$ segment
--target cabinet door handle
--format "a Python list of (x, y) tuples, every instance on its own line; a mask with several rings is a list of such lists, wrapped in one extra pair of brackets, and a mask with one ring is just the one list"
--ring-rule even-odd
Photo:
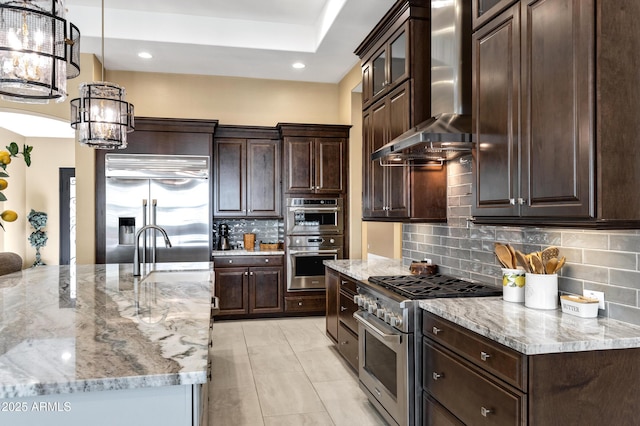
[(248, 276), (248, 272), (244, 272), (244, 275), (247, 276)]
[(480, 357), (482, 361), (487, 361), (491, 356), (491, 355), (481, 350)]
[(492, 411), (491, 409), (484, 408), (486, 407), (481, 407), (480, 411), (482, 416), (485, 417), (486, 417), (493, 412)]
[(433, 372), (432, 375), (433, 378), (436, 382), (439, 379), (444, 377), (444, 375), (442, 374), (436, 373), (438, 372)]
[(343, 312), (349, 309), (344, 307), (345, 306), (340, 306), (341, 313), (342, 312)]
[(510, 205), (516, 205), (516, 199), (514, 198), (510, 198), (509, 201)]
[(442, 330), (438, 328), (435, 326), (433, 326), (432, 331), (434, 335), (438, 335)]
[(250, 272), (249, 275), (252, 276), (255, 274), (252, 272)]
[(348, 341), (343, 341), (339, 343), (342, 345), (347, 345), (348, 343)]
[(300, 300), (298, 303), (298, 306), (302, 306), (303, 304), (302, 300), (301, 302)]
[(517, 200), (519, 205), (525, 205), (527, 203), (527, 199), (523, 198), (518, 198)]

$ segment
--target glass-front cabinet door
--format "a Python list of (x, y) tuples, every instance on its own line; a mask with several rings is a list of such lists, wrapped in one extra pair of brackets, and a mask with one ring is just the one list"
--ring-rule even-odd
[(390, 66), (390, 82), (392, 86), (403, 80), (408, 76), (408, 66), (407, 55), (408, 47), (406, 31), (403, 30), (395, 39), (393, 39), (389, 46)]
[(373, 60), (372, 71), (372, 79), (373, 87), (372, 91), (374, 97), (375, 96), (380, 93), (384, 90), (387, 84), (386, 71), (386, 50), (382, 50)]

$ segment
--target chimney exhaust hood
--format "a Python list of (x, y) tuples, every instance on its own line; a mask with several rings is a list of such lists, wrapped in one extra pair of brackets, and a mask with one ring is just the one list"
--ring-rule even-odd
[(470, 153), (474, 145), (472, 130), (471, 105), (471, 17), (470, 2), (463, 0), (432, 0), (431, 5), (431, 107), (432, 117), (414, 127), (372, 153), (371, 160), (378, 160), (384, 165), (421, 165), (430, 161), (448, 161)]

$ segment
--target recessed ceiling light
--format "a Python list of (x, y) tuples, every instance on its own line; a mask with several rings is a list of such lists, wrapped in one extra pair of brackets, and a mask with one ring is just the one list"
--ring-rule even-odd
[(141, 58), (146, 59), (150, 59), (154, 56), (148, 52), (139, 52), (138, 55)]
[(305, 68), (306, 65), (304, 63), (298, 62), (296, 62), (292, 64), (292, 67), (296, 69), (301, 69)]

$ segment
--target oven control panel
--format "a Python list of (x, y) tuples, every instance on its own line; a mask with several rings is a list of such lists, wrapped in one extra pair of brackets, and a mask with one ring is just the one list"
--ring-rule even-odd
[(402, 307), (400, 303), (388, 299), (383, 296), (359, 287), (358, 289), (359, 293), (354, 296), (354, 303), (358, 305), (359, 310), (366, 312), (370, 315), (376, 317), (380, 320), (399, 330), (406, 332), (410, 329), (410, 310), (405, 307)]

